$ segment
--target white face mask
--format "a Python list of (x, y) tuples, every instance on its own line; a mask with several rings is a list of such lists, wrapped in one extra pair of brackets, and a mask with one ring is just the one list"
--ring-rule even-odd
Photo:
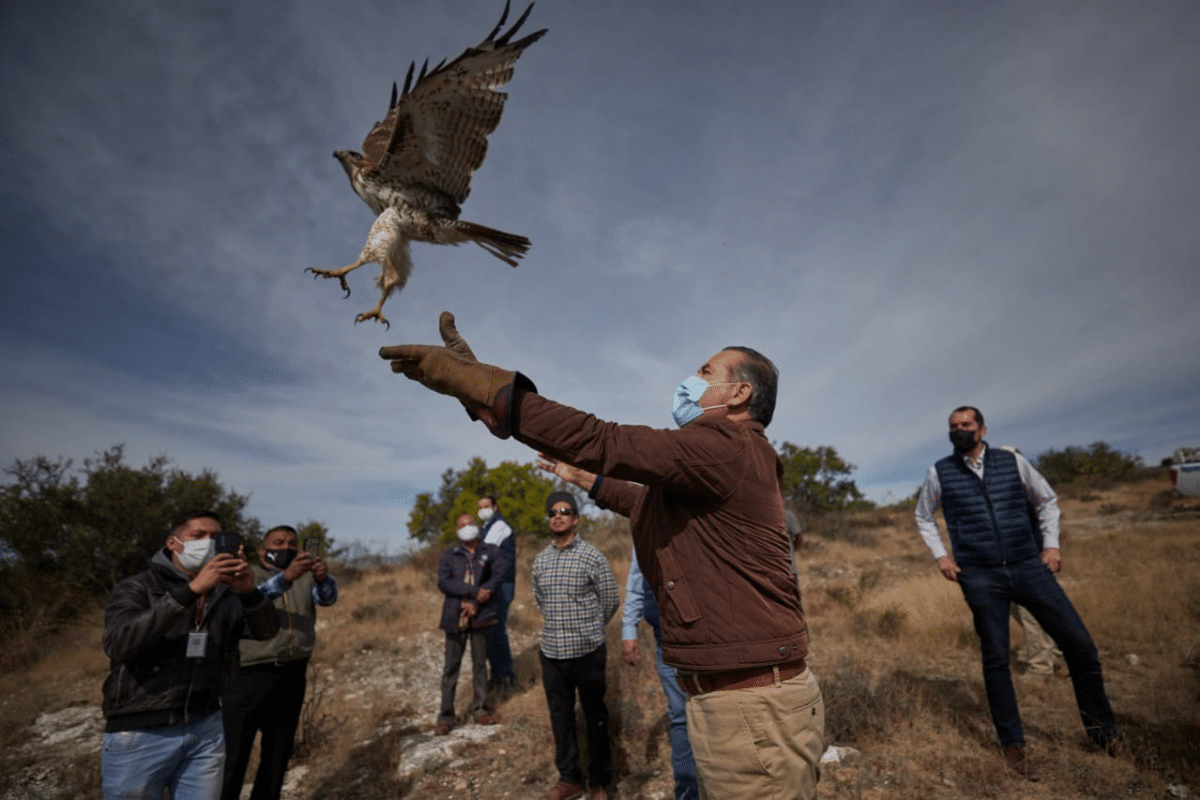
[(185, 542), (175, 537), (171, 537), (183, 547), (183, 552), (175, 554), (177, 561), (182, 568), (191, 572), (197, 572), (215, 556), (216, 548), (216, 541), (210, 537)]
[(460, 541), (469, 542), (478, 538), (479, 534), (479, 527), (472, 525), (465, 525), (457, 529), (457, 535)]
[(496, 510), (489, 506), (490, 507), (483, 507), (478, 509), (477, 515), (482, 521), (486, 522), (491, 519)]

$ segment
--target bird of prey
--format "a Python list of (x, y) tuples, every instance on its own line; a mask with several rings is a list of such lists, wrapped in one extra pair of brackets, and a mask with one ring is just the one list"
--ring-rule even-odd
[(387, 115), (370, 129), (359, 152), (340, 150), (333, 154), (345, 170), (353, 189), (377, 215), (359, 259), (347, 266), (333, 270), (308, 268), (316, 277), (337, 278), (348, 297), (350, 292), (345, 276), (363, 264), (377, 262), (381, 268), (377, 283), (382, 295), (374, 308), (356, 316), (355, 322), (371, 319), (389, 325), (380, 310), (390, 295), (403, 287), (413, 267), (408, 245), (411, 240), (440, 244), (458, 244), (469, 240), (514, 267), (531, 245), (528, 238), (459, 219), (460, 207), (469, 194), (472, 174), (483, 162), (487, 149), (487, 137), (499, 123), (508, 94), (496, 90), (511, 79), (516, 61), (527, 47), (544, 36), (545, 28), (513, 42), (512, 37), (529, 16), (533, 3), (507, 31), (501, 33), (510, 12), (508, 0), (498, 24), (478, 46), (468, 48), (457, 58), (429, 69), (427, 59), (413, 83), (415, 62), (411, 63), (401, 92), (394, 82)]

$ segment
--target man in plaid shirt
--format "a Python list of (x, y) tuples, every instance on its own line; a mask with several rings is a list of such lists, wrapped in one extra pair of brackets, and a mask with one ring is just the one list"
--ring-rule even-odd
[(537, 556), (532, 567), (533, 596), (544, 618), (540, 644), (542, 675), (556, 748), (556, 764), (560, 781), (544, 795), (545, 800), (568, 800), (583, 794), (583, 779), (576, 736), (575, 697), (577, 691), (587, 725), (590, 759), (590, 800), (605, 800), (611, 777), (611, 752), (608, 730), (608, 711), (605, 703), (606, 623), (613, 617), (620, 601), (618, 587), (609, 562), (596, 548), (576, 536), (579, 517), (575, 498), (568, 492), (551, 492), (545, 506), (554, 541)]

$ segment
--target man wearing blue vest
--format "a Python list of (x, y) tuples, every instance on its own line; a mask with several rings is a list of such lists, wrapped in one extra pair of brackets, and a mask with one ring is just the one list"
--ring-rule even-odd
[(517, 686), (507, 629), (507, 617), (515, 592), (516, 550), (515, 532), (511, 526), (501, 515), (496, 498), (491, 495), (484, 495), (477, 502), (477, 515), (483, 524), (481, 528), (481, 537), (484, 542), (498, 547), (504, 558), (505, 568), (495, 595), (492, 600), (496, 608), (497, 619), (490, 632), (487, 657), (490, 668), (489, 690), (501, 694), (509, 693)]
[[(1026, 753), (1024, 736), (1009, 667), (1009, 605), (1014, 601), (1029, 610), (1062, 651), (1067, 662), (1079, 712), (1089, 739), (1112, 756), (1124, 751), (1105, 690), (1097, 649), (1075, 609), (1053, 575), (1061, 568), (1057, 498), (1049, 484), (1020, 454), (986, 446), (983, 414), (974, 407), (962, 406), (951, 412), (948, 428), (955, 452), (932, 465), (919, 493), (915, 514), (917, 526), (945, 578), (959, 584), (972, 613), (981, 644), (983, 674), (990, 710), (1008, 765), (1031, 782), (1039, 778)], [(941, 506), (954, 555), (947, 554), (933, 516)], [(1042, 548), (1037, 545), (1027, 503), (1034, 506), (1043, 537)]]

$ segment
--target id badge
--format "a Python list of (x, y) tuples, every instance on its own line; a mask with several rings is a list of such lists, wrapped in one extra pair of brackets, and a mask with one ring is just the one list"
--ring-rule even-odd
[(206, 648), (208, 631), (195, 631), (190, 633), (189, 632), (186, 653), (186, 657), (191, 658), (203, 658), (206, 653)]

